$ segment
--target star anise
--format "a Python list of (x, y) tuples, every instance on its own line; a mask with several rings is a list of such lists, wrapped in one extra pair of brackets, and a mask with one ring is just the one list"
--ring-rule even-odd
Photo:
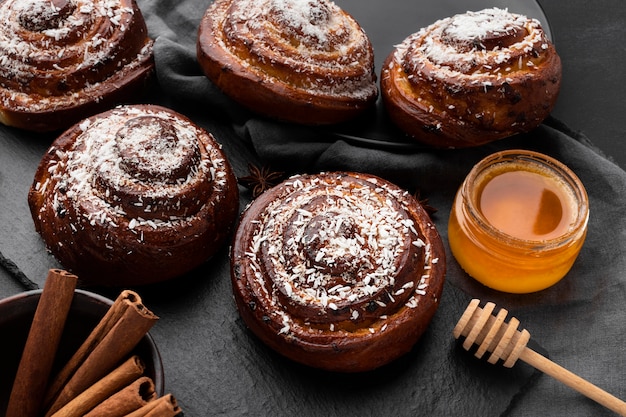
[(255, 198), (270, 188), (278, 184), (283, 178), (284, 174), (283, 172), (273, 171), (267, 165), (260, 168), (253, 164), (248, 164), (249, 175), (238, 178), (238, 181), (252, 192), (252, 197)]
[(420, 194), (420, 190), (416, 190), (416, 191), (413, 195), (418, 201), (428, 214), (428, 215), (432, 217), (438, 210), (438, 209), (428, 204), (428, 198), (424, 198), (422, 199)]

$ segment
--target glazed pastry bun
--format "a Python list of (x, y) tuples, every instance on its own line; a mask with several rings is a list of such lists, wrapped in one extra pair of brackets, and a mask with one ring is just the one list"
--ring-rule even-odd
[(133, 100), (137, 94), (142, 92), (154, 70), (152, 46), (143, 17), (134, 0), (5, 0), (0, 3), (0, 120), (3, 124), (34, 131), (51, 131), (65, 129), (79, 120), (110, 108), (115, 104)]
[(228, 238), (238, 213), (238, 188), (234, 174), (222, 150), (211, 134), (197, 126), (184, 116), (162, 107), (151, 105), (129, 105), (119, 107), (84, 120), (67, 130), (54, 141), (38, 166), (28, 199), (35, 226), (51, 252), (65, 268), (71, 270), (87, 283), (108, 286), (121, 286), (149, 284), (177, 277), (195, 268), (210, 258)]
[(396, 125), (419, 141), (440, 148), (457, 148), (475, 146), (534, 129), (549, 115), (557, 99), (561, 80), (561, 61), (553, 45), (537, 20), (496, 8), (474, 12), (469, 12), (440, 20), (405, 39), (386, 59), (381, 74), (381, 93), (390, 118)]
[(440, 236), (423, 207), (407, 192), (383, 179), (368, 174), (340, 173), (295, 176), (262, 194), (243, 213), (231, 250), (231, 273), (234, 295), (241, 317), (254, 334), (280, 354), (308, 366), (339, 372), (357, 372), (375, 369), (390, 362), (411, 350), (426, 329), (439, 305), (446, 269), (444, 248)]
[(200, 24), (197, 45), (198, 60), (206, 76), (227, 95), (244, 106), (262, 115), (290, 122), (312, 125), (337, 123), (353, 118), (374, 104), (378, 94), (372, 45), (364, 31), (352, 17), (328, 0), (216, 0), (209, 7)]

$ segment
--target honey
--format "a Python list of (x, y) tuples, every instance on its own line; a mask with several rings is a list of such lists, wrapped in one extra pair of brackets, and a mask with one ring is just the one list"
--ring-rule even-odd
[(571, 268), (580, 251), (586, 236), (588, 217), (588, 198), (582, 183), (569, 168), (550, 157), (531, 151), (511, 150), (494, 154), (479, 162), (468, 175), (457, 193), (451, 213), (448, 229), (448, 240), (454, 257), (468, 274), (486, 286), (502, 291), (516, 293), (528, 293), (548, 288), (563, 278)]
[(541, 173), (528, 170), (512, 165), (489, 174), (489, 178), (483, 179), (477, 190), (479, 197), (479, 210), (490, 224), (504, 233), (521, 239), (532, 240), (545, 240), (557, 237), (566, 232), (574, 218), (575, 203), (569, 191), (552, 178)]

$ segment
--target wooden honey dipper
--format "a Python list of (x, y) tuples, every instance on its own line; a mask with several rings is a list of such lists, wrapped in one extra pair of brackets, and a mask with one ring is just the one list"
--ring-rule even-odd
[(506, 324), (504, 321), (508, 313), (505, 309), (501, 309), (495, 316), (491, 313), (495, 310), (495, 303), (487, 302), (483, 308), (479, 307), (480, 300), (473, 299), (453, 330), (453, 334), (456, 339), (464, 335), (463, 349), (470, 350), (476, 343), (478, 347), (474, 355), (480, 359), (487, 352), (491, 353), (487, 362), (494, 364), (502, 360), (505, 367), (512, 367), (519, 358), (532, 366), (600, 404), (622, 416), (626, 416), (626, 403), (534, 351), (526, 346), (530, 338), (530, 333), (526, 330), (518, 330), (519, 320), (513, 317)]

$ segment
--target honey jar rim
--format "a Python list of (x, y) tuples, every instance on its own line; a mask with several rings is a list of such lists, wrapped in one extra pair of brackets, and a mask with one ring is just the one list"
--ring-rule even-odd
[[(520, 149), (510, 149), (492, 153), (481, 160), (470, 170), (461, 187), (463, 198), (463, 205), (468, 209), (468, 213), (481, 228), (499, 241), (509, 246), (522, 249), (547, 250), (564, 246), (574, 242), (582, 231), (586, 231), (589, 217), (589, 204), (587, 192), (581, 180), (568, 166), (551, 156), (535, 151)], [(477, 206), (475, 202), (476, 186), (481, 185), (476, 183), (477, 178), (488, 170), (492, 170), (496, 166), (509, 163), (522, 167), (524, 162), (531, 163), (541, 167), (544, 173), (558, 177), (558, 181), (562, 182), (571, 189), (572, 201), (576, 206), (574, 210), (575, 218), (568, 230), (562, 234), (548, 239), (526, 239), (511, 235), (492, 225)]]

